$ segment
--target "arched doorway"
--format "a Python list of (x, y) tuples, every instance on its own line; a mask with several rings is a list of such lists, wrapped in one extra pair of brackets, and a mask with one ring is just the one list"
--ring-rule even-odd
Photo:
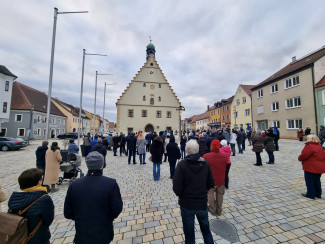
[(147, 132), (154, 132), (154, 128), (152, 124), (147, 124), (145, 127), (144, 131)]
[(51, 132), (51, 138), (55, 138), (55, 129), (52, 129)]

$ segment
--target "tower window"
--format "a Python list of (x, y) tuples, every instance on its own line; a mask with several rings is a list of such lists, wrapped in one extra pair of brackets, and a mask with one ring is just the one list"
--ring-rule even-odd
[(146, 83), (143, 83), (143, 87), (146, 87)]
[(146, 96), (143, 96), (143, 101), (146, 101)]
[(150, 105), (154, 105), (154, 98), (150, 98)]
[(153, 63), (150, 63), (151, 66), (153, 66)]
[(159, 95), (158, 100), (160, 103), (161, 101), (161, 97)]
[(161, 84), (159, 84), (159, 88), (161, 88)]

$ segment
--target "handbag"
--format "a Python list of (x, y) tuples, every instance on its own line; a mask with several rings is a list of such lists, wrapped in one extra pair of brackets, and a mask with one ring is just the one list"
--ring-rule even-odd
[(39, 200), (47, 194), (44, 194), (22, 210), (19, 210), (17, 214), (12, 212), (13, 211), (9, 209), (8, 213), (0, 213), (0, 244), (27, 244), (33, 237), (40, 227), (43, 222), (42, 218), (32, 232), (28, 234), (27, 218), (20, 216), (24, 213), (33, 205)]

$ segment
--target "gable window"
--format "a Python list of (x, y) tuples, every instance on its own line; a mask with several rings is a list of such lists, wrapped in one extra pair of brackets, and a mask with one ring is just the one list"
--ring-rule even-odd
[(133, 112), (135, 111), (133, 109), (129, 109), (128, 112), (128, 117), (133, 117), (134, 116)]
[(300, 97), (296, 97), (292, 98), (286, 99), (285, 106), (286, 104), (286, 109), (297, 108), (297, 107), (301, 107), (301, 101)]
[(285, 89), (291, 88), (299, 85), (300, 84), (299, 80), (299, 76), (295, 76), (295, 77), (290, 78), (286, 80), (285, 79), (284, 86), (285, 84)]
[(3, 113), (7, 113), (7, 102), (3, 102)]
[(172, 115), (171, 111), (167, 111), (167, 118), (171, 118), (172, 116)]
[(142, 110), (142, 117), (147, 117), (147, 110)]
[(245, 109), (245, 116), (250, 116), (250, 109)]
[(6, 81), (5, 86), (5, 91), (9, 91), (9, 81)]
[(263, 97), (263, 90), (261, 89), (262, 90), (258, 90), (257, 93), (257, 98), (259, 98)]
[(264, 112), (264, 106), (262, 105), (257, 107), (258, 113), (259, 114), (265, 113)]
[(150, 105), (154, 105), (154, 98), (150, 98)]
[(279, 103), (277, 102), (273, 102), (271, 108), (272, 111), (278, 111), (279, 109)]
[(146, 96), (143, 96), (143, 101), (146, 101)]
[(156, 116), (157, 118), (161, 118), (161, 111), (156, 111)]
[(17, 122), (21, 122), (22, 120), (22, 115), (20, 114), (16, 114), (15, 117), (15, 121)]
[(246, 97), (242, 97), (242, 103), (245, 104), (246, 102)]
[(297, 129), (302, 128), (302, 119), (289, 119), (291, 120), (287, 120), (287, 129)]
[(143, 83), (143, 87), (146, 87), (146, 83)]
[(280, 128), (280, 121), (273, 121), (272, 123), (274, 128), (275, 127)]
[(271, 95), (273, 93), (277, 93), (278, 91), (278, 84), (274, 84), (270, 87), (271, 91)]
[(238, 99), (237, 98), (236, 103), (237, 106), (240, 105), (240, 99)]
[(161, 84), (159, 84), (159, 88), (161, 88)]

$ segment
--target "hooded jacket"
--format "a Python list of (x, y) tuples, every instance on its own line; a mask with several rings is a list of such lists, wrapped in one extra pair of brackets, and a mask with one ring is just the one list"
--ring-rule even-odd
[[(28, 233), (31, 233), (35, 228), (41, 219), (42, 217), (43, 221), (41, 226), (32, 239), (27, 244), (45, 244), (49, 243), (51, 235), (49, 227), (53, 221), (54, 217), (54, 205), (52, 200), (50, 196), (46, 195), (39, 200), (33, 205), (22, 215), (28, 219)], [(26, 207), (31, 203), (46, 193), (43, 191), (24, 191), (22, 192), (13, 192), (10, 198), (8, 203), (8, 207), (16, 213), (20, 210), (24, 209)]]
[(179, 157), (180, 159), (180, 150), (177, 143), (175, 142), (175, 138), (176, 137), (172, 136), (171, 135), (170, 140), (166, 147), (166, 151), (167, 153), (168, 159), (172, 159), (177, 160)]
[(215, 186), (219, 186), (223, 185), (225, 181), (225, 177), (226, 167), (228, 163), (228, 156), (224, 153), (220, 152), (220, 149), (211, 149), (210, 153), (205, 154), (203, 157), (209, 164), (214, 178)]
[(207, 194), (208, 190), (214, 187), (214, 181), (212, 173), (209, 164), (202, 158), (201, 158), (198, 153), (196, 154), (187, 155), (184, 160), (180, 161), (177, 166), (175, 172), (173, 180), (173, 190), (175, 194), (179, 197), (179, 203), (180, 207), (189, 210), (205, 210), (207, 207)]
[(48, 149), (48, 147), (46, 146), (39, 146), (36, 151), (35, 153), (36, 155), (36, 164), (37, 168), (45, 170), (45, 158), (46, 152)]
[(303, 170), (308, 172), (320, 174), (325, 172), (325, 154), (324, 150), (320, 144), (318, 143), (310, 142), (306, 142), (304, 148), (298, 158), (298, 160), (302, 162)]
[(164, 151), (164, 149), (163, 142), (160, 141), (156, 139), (154, 139), (152, 144), (150, 148), (150, 152), (152, 157), (152, 162), (157, 163), (162, 163), (162, 158)]

